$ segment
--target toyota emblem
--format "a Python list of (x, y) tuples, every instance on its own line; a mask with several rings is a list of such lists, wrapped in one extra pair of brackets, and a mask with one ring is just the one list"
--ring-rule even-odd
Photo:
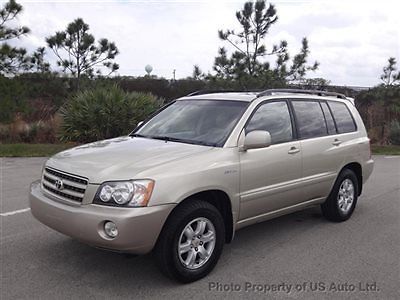
[(63, 181), (61, 179), (57, 179), (55, 182), (55, 185), (58, 190), (62, 190), (64, 187)]

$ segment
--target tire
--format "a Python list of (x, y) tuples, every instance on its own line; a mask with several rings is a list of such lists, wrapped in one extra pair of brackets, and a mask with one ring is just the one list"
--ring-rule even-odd
[(339, 175), (328, 198), (321, 206), (322, 213), (326, 219), (336, 222), (342, 222), (348, 220), (351, 216), (356, 206), (357, 201), (358, 197), (358, 181), (357, 177), (353, 171), (349, 169), (344, 169)]
[[(167, 220), (160, 234), (154, 250), (157, 265), (161, 271), (167, 276), (183, 283), (189, 283), (200, 279), (210, 273), (217, 263), (222, 251), (225, 240), (225, 227), (223, 218), (218, 210), (212, 205), (205, 201), (198, 199), (193, 199), (179, 205), (172, 213)], [(179, 253), (178, 248), (180, 244), (182, 250), (182, 254)], [(200, 232), (191, 239), (192, 233)], [(192, 231), (188, 227), (192, 227)], [(203, 226), (198, 225), (203, 224)]]

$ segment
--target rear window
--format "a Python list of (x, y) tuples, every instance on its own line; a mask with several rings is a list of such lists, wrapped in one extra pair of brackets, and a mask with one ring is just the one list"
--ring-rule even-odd
[(337, 102), (329, 101), (329, 106), (332, 112), (334, 120), (335, 120), (338, 133), (346, 133), (356, 131), (356, 126), (353, 118), (349, 110), (345, 104), (340, 102)]
[(296, 122), (300, 138), (304, 139), (318, 137), (322, 136), (327, 135), (327, 130), (324, 115), (321, 108), (319, 102), (315, 101), (292, 101), (293, 106), (296, 118)]

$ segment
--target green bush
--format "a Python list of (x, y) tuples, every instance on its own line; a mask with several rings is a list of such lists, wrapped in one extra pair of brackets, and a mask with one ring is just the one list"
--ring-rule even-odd
[(400, 122), (398, 121), (393, 121), (391, 124), (389, 136), (390, 142), (394, 145), (400, 145)]
[(115, 137), (127, 134), (136, 126), (138, 122), (144, 119), (151, 113), (162, 105), (162, 101), (151, 94), (134, 92), (129, 93), (125, 92), (118, 86), (114, 85), (110, 87), (99, 87), (80, 92), (71, 98), (61, 109), (61, 114), (63, 118), (61, 140), (65, 141), (88, 142)]
[(0, 123), (0, 144), (3, 143), (5, 143), (11, 140), (11, 135), (10, 128), (8, 126), (2, 125)]
[(26, 102), (26, 93), (27, 85), (12, 79), (0, 76), (0, 123), (6, 124), (11, 123), (14, 119), (16, 112), (25, 113), (29, 108)]

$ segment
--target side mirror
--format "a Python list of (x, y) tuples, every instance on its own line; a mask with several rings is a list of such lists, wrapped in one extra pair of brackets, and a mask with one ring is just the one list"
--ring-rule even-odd
[(265, 148), (271, 145), (271, 136), (269, 132), (267, 131), (260, 130), (256, 130), (248, 133), (245, 137), (243, 147), (242, 146), (243, 151), (245, 151), (251, 149)]

